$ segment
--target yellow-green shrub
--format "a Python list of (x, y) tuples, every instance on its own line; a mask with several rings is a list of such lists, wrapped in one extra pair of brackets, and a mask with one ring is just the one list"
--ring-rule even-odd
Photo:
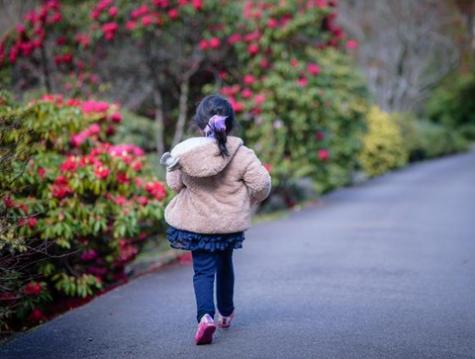
[(390, 115), (377, 107), (373, 106), (367, 116), (367, 132), (363, 138), (363, 147), (359, 157), (361, 166), (366, 173), (371, 176), (375, 176), (380, 175), (392, 169), (403, 166), (407, 161), (408, 157), (408, 153), (403, 140), (400, 129), (397, 124), (392, 120)]

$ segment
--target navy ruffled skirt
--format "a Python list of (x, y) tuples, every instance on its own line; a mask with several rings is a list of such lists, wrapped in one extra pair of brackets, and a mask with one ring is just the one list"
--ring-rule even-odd
[(204, 234), (181, 230), (171, 226), (169, 226), (166, 232), (168, 241), (170, 242), (171, 247), (177, 249), (194, 251), (195, 250), (204, 250), (212, 252), (216, 251), (220, 251), (228, 249), (233, 249), (242, 248), (242, 243), (245, 239), (244, 232), (239, 232), (223, 234)]

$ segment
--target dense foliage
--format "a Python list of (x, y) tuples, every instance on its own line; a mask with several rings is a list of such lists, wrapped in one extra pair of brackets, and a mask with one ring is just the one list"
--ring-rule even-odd
[(48, 312), (46, 302), (66, 297), (89, 297), (103, 287), (103, 283), (110, 283), (124, 278), (124, 267), (139, 251), (144, 240), (160, 229), (164, 200), (167, 194), (162, 183), (143, 172), (144, 152), (134, 145), (110, 145), (107, 140), (123, 117), (116, 105), (94, 101), (64, 100), (59, 96), (45, 96), (40, 100), (22, 107), (8, 102), (2, 97), (3, 106), (0, 106), (0, 118), (3, 129), (1, 138), (2, 158), (13, 159), (9, 161), (9, 169), (0, 173), (0, 189), (2, 196), (0, 212), (9, 222), (2, 223), (0, 235), (0, 265), (1, 269), (0, 320), (2, 330), (18, 329), (26, 320), (33, 323), (44, 319)]
[(401, 167), (407, 162), (408, 154), (404, 144), (400, 129), (397, 124), (388, 113), (386, 113), (376, 107), (372, 107), (367, 117), (368, 127), (368, 131), (363, 140), (363, 149), (360, 155), (361, 165), (367, 174), (374, 176), (380, 175), (392, 169)]
[(466, 138), (473, 140), (475, 139), (475, 74), (467, 74), (453, 77), (439, 86), (429, 101), (427, 108), (428, 114), (432, 121), (436, 122), (462, 134)]

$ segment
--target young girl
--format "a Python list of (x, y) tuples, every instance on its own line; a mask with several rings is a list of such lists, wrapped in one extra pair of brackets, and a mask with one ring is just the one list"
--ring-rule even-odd
[(191, 138), (179, 144), (169, 153), (162, 155), (161, 163), (167, 165), (166, 183), (177, 193), (165, 210), (165, 219), (168, 224), (167, 237), (173, 248), (191, 250), (194, 270), (193, 283), (196, 297), (198, 326), (195, 337), (196, 344), (209, 344), (216, 329), (214, 320), (215, 308), (213, 297), (214, 279), (216, 275), (216, 291), (218, 315), (217, 325), (222, 328), (229, 328), (234, 315), (233, 293), (234, 275), (232, 259), (233, 249), (241, 248), (244, 240), (244, 231), (249, 228), (251, 216), (251, 203), (263, 201), (270, 193), (271, 181), (269, 174), (252, 150), (243, 145), (243, 141), (239, 137), (228, 136), (235, 124), (234, 112), (228, 101), (220, 96), (214, 95), (204, 98), (197, 108), (194, 120), (205, 136)]

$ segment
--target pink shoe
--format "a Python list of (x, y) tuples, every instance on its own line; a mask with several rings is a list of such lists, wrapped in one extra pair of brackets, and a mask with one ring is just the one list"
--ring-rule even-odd
[(221, 328), (229, 328), (231, 324), (231, 322), (234, 317), (234, 311), (228, 316), (222, 316), (219, 312), (218, 315), (218, 326)]
[(208, 344), (212, 343), (213, 334), (216, 330), (216, 326), (213, 319), (209, 314), (205, 314), (201, 319), (198, 326), (195, 336), (195, 341), (197, 345)]

